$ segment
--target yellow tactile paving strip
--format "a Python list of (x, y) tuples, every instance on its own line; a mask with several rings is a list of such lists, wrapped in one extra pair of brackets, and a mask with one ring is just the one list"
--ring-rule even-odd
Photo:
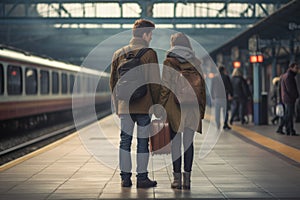
[(238, 126), (234, 125), (232, 126), (232, 130), (233, 130), (239, 134), (251, 140), (256, 143), (275, 151), (291, 159), (300, 163), (300, 150), (297, 149), (281, 143), (277, 141), (264, 136), (257, 133), (248, 129)]
[[(241, 135), (262, 146), (270, 149), (286, 157), (299, 163), (300, 163), (300, 150), (297, 149), (284, 144), (255, 132), (243, 127), (235, 125), (231, 125), (232, 130)], [(209, 114), (205, 114), (205, 120), (214, 120), (214, 119), (213, 115)]]

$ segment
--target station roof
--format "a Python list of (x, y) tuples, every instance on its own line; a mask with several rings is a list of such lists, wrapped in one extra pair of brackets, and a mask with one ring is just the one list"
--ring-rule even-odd
[(272, 14), (268, 17), (263, 19), (257, 23), (253, 25), (253, 28), (248, 29), (215, 50), (211, 51), (211, 56), (215, 56), (221, 52), (227, 54), (224, 52), (231, 53), (231, 48), (237, 46), (241, 49), (248, 49), (248, 39), (254, 35), (258, 35), (262, 39), (273, 39), (280, 40), (289, 39), (297, 36), (292, 34), (300, 31), (300, 0), (293, 0)]

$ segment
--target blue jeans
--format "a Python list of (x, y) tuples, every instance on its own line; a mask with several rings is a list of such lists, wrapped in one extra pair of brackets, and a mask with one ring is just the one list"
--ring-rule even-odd
[(120, 114), (121, 126), (121, 138), (119, 152), (119, 166), (121, 171), (120, 175), (121, 175), (122, 180), (127, 179), (131, 177), (132, 164), (131, 157), (131, 145), (133, 136), (133, 132), (135, 123), (138, 125), (137, 130), (137, 170), (136, 168), (137, 176), (137, 180), (145, 180), (148, 176), (147, 168), (149, 160), (149, 149), (148, 147), (150, 131), (149, 127), (151, 118), (148, 114)]

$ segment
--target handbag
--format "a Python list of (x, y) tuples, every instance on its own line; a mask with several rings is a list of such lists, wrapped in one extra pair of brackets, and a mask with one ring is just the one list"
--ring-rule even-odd
[(151, 122), (151, 128), (150, 147), (150, 153), (151, 151), (152, 155), (157, 154), (170, 154), (171, 152), (171, 141), (170, 130), (168, 121), (165, 122), (159, 119), (156, 119)]
[(276, 114), (277, 116), (282, 117), (284, 116), (284, 107), (282, 103), (278, 103), (276, 106), (276, 110), (275, 108)]

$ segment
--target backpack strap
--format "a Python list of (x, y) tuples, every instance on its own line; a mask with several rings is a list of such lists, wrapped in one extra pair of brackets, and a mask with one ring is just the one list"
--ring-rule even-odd
[(167, 57), (166, 60), (167, 60), (174, 66), (176, 71), (182, 72), (183, 70), (179, 67), (180, 65), (179, 61), (175, 58), (171, 57)]
[(125, 59), (127, 56), (127, 54), (123, 46), (122, 48), (122, 53), (124, 54), (122, 54), (124, 57)]
[(137, 54), (136, 54), (135, 58), (136, 58), (140, 59), (147, 51), (151, 49), (152, 48), (142, 48), (142, 50), (141, 48)]

